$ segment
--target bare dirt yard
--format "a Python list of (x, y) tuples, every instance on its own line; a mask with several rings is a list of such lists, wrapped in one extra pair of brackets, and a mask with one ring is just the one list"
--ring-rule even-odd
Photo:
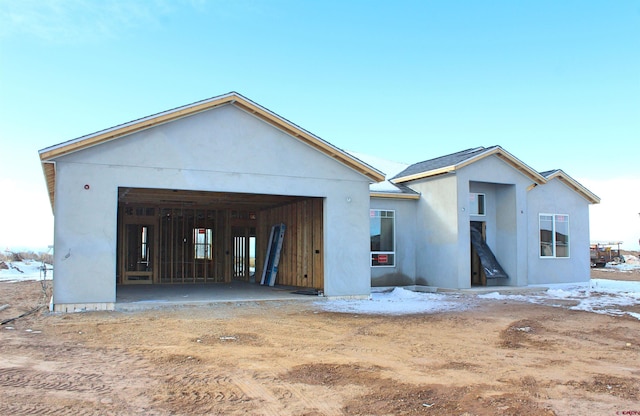
[[(229, 303), (134, 312), (100, 312), (50, 315), (45, 309), (0, 326), (0, 414), (165, 415), (405, 415), (611, 415), (640, 414), (640, 321), (630, 316), (611, 316), (550, 306), (505, 300), (479, 300), (472, 294), (460, 296), (459, 303), (474, 300), (474, 307), (464, 310), (400, 316), (367, 315), (325, 312), (318, 300), (281, 302)], [(0, 306), (0, 320), (20, 315), (46, 299), (39, 282), (0, 283)], [(599, 278), (640, 280), (640, 271), (622, 273), (593, 271)]]

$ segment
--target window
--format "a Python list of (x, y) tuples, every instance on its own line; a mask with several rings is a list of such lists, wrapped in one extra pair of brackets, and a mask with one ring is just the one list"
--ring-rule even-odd
[(470, 193), (470, 198), (469, 202), (470, 206), (469, 209), (469, 215), (482, 216), (486, 215), (485, 206), (485, 193)]
[(391, 267), (395, 266), (395, 215), (394, 211), (384, 210), (370, 210), (370, 230), (371, 252), (371, 266), (386, 266)]
[(194, 231), (193, 242), (194, 240), (194, 258), (199, 259), (212, 260), (212, 235), (213, 233), (211, 228), (195, 228)]
[(540, 257), (559, 258), (565, 258), (569, 257), (569, 216), (562, 214), (539, 214), (540, 243)]
[(147, 226), (142, 226), (141, 229), (141, 240), (140, 244), (141, 250), (141, 257), (140, 255), (141, 260), (146, 261), (148, 260), (149, 254), (148, 230)]

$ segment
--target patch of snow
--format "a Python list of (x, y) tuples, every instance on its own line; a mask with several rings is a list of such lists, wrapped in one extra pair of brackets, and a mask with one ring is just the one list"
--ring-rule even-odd
[(10, 261), (3, 262), (10, 268), (6, 269), (0, 269), (0, 282), (11, 282), (37, 280), (49, 280), (53, 279), (53, 269), (52, 265), (46, 264), (46, 279), (42, 262), (25, 260), (20, 262)]
[(459, 296), (450, 294), (442, 294), (415, 292), (401, 288), (396, 288), (389, 292), (377, 293), (373, 293), (368, 300), (330, 300), (323, 302), (318, 302), (326, 311), (351, 313), (370, 314), (399, 315), (422, 313), (431, 313), (452, 310), (461, 310), (466, 309)]
[[(541, 304), (614, 316), (628, 315), (640, 320), (640, 314), (624, 310), (628, 307), (640, 305), (640, 282), (593, 279), (587, 283), (545, 285), (549, 290), (528, 294), (502, 294), (495, 292), (474, 295), (451, 293), (430, 293), (414, 292), (401, 288), (396, 288), (392, 291), (372, 294), (370, 300), (330, 300), (318, 303), (325, 311), (360, 314), (378, 314), (393, 315), (431, 313), (466, 310), (477, 305), (477, 300), (503, 300)], [(563, 302), (553, 302), (559, 299)]]

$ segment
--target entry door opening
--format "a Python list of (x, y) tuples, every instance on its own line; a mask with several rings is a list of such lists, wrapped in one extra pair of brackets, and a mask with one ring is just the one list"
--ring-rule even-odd
[(471, 221), (470, 227), (471, 255), (471, 285), (487, 286), (487, 279), (493, 279), (508, 278), (508, 276), (502, 267), (498, 262), (490, 247), (486, 243), (486, 222)]
[(153, 250), (151, 242), (153, 241), (153, 226), (136, 224), (128, 224), (126, 227), (126, 240), (127, 246), (126, 251), (127, 259), (126, 257), (127, 271), (125, 272), (127, 283), (151, 283), (153, 275)]
[[(478, 252), (477, 252), (473, 243), (473, 237), (472, 235), (471, 252), (471, 286), (486, 286), (487, 282), (486, 275), (482, 266)], [(480, 236), (483, 242), (486, 241), (486, 222), (478, 222), (474, 221), (471, 225), (473, 231), (474, 227), (480, 234)]]
[(161, 253), (159, 279), (159, 283), (207, 283), (225, 281), (219, 261), (222, 257), (220, 239), (220, 229), (216, 225), (219, 214), (216, 210), (187, 208), (161, 208), (159, 221), (160, 231), (160, 247)]

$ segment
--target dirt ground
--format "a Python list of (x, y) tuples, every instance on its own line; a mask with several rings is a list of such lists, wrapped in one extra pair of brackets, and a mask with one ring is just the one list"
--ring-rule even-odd
[[(0, 326), (0, 414), (167, 415), (414, 415), (609, 415), (640, 414), (640, 321), (630, 316), (608, 316), (556, 307), (500, 300), (481, 300), (466, 294), (458, 301), (467, 302), (474, 298), (474, 307), (466, 310), (404, 316), (374, 316), (325, 312), (316, 300), (281, 302), (230, 303), (135, 312), (97, 312), (60, 315), (41, 311)], [(17, 316), (46, 299), (39, 282), (0, 283), (0, 309), (0, 320)], [(623, 273), (594, 271), (593, 277), (640, 281), (640, 271)]]

